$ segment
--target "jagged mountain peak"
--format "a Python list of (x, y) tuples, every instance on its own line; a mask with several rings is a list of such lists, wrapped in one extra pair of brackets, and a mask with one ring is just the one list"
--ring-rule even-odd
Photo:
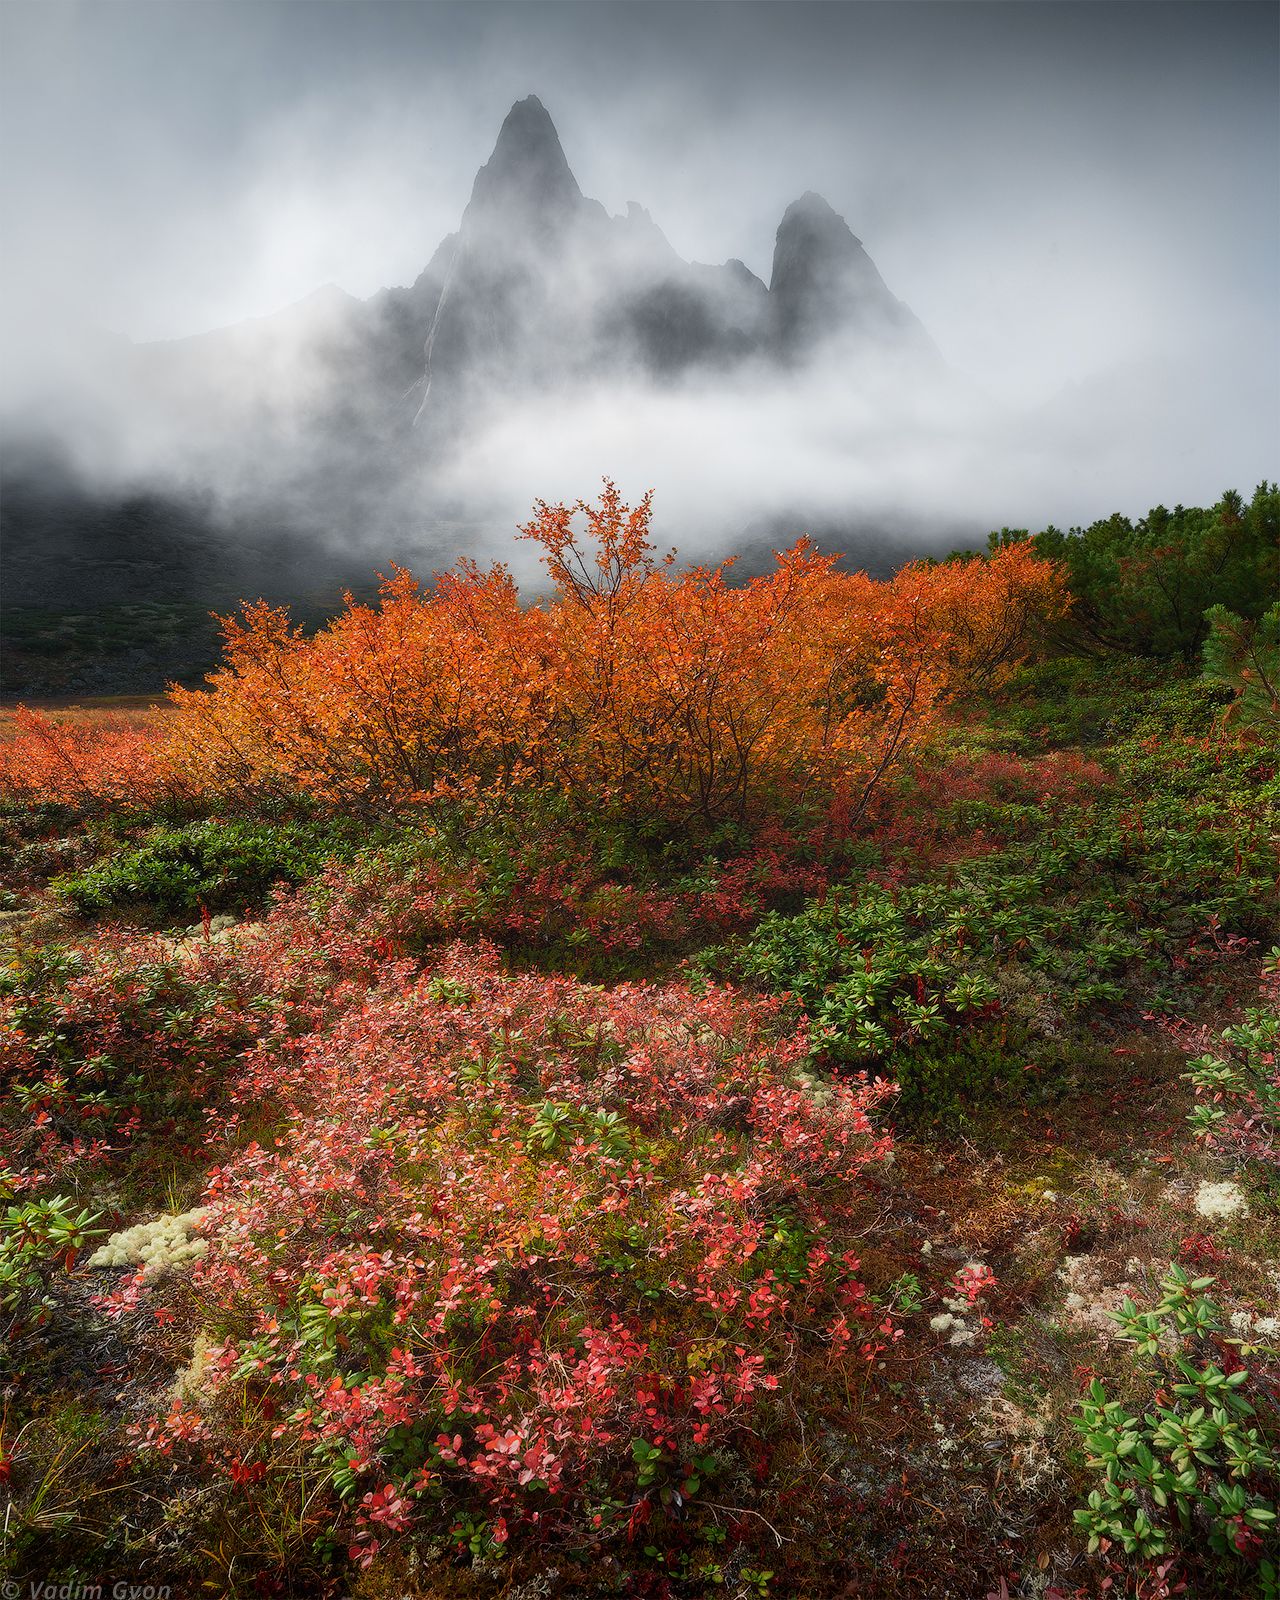
[(861, 241), (853, 234), (846, 221), (823, 197), (812, 191), (808, 191), (788, 206), (777, 230), (774, 263), (775, 281), (781, 266), (784, 273), (798, 255), (811, 257), (815, 254), (851, 258), (862, 249)]
[(789, 219), (797, 219), (806, 216), (829, 218), (839, 217), (827, 200), (815, 191), (805, 191), (799, 198), (791, 203), (786, 209), (783, 220), (784, 226)]
[[(843, 360), (873, 345), (892, 359), (936, 354), (912, 314), (890, 293), (858, 239), (824, 197), (809, 190), (788, 206), (778, 228), (769, 286), (737, 259), (713, 266), (683, 259), (646, 208), (633, 199), (617, 217), (581, 192), (546, 106), (532, 94), (510, 106), (487, 162), (479, 170), (458, 232), (448, 236), (412, 285), (380, 292), (361, 304), (329, 285), (295, 308), (253, 325), (178, 344), (170, 378), (154, 380), (167, 415), (179, 390), (201, 387), (190, 374), (204, 360), (212, 406), (220, 414), (238, 408), (259, 436), (265, 418), (289, 436), (301, 426), (340, 430), (359, 412), (369, 424), (358, 451), (399, 451), (412, 423), (433, 441), (448, 437), (480, 412), (523, 392), (548, 397), (606, 376), (673, 378), (694, 371), (725, 371), (748, 362), (787, 367), (832, 350)], [(297, 353), (298, 361), (264, 360), (253, 352), (275, 347)], [(159, 372), (165, 357), (143, 354), (138, 369)], [(227, 375), (237, 360), (246, 368), (239, 384)]]
[(910, 311), (894, 297), (859, 240), (839, 213), (821, 196), (809, 190), (787, 208), (777, 231), (769, 292), (776, 338), (785, 353), (796, 358), (816, 343), (844, 329), (884, 340), (895, 339), (919, 347), (925, 336)]
[(479, 172), (426, 342), (424, 371), (412, 391), (415, 421), (454, 427), (470, 406), (525, 386), (545, 393), (557, 385), (609, 371), (640, 371), (668, 377), (697, 366), (725, 368), (753, 355), (796, 363), (832, 339), (873, 338), (887, 345), (914, 340), (914, 319), (889, 292), (856, 236), (823, 197), (809, 190), (788, 207), (779, 228), (769, 288), (736, 260), (715, 268), (683, 260), (644, 206), (629, 200), (624, 215), (611, 217), (599, 202), (582, 196), (550, 116), (536, 95), (510, 108), (490, 159)]
[(583, 196), (566, 159), (555, 125), (539, 99), (532, 95), (514, 104), (505, 118), (489, 161), (477, 173), (468, 210), (469, 215), (496, 211), (553, 212), (571, 211), (582, 204)]

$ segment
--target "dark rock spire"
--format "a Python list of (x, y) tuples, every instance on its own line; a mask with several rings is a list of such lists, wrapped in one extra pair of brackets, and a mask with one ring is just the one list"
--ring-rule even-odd
[(777, 232), (769, 292), (775, 338), (782, 353), (799, 356), (814, 344), (845, 329), (872, 336), (887, 336), (920, 329), (913, 313), (891, 293), (862, 244), (845, 222), (821, 196), (809, 191), (787, 208)]
[(478, 171), (464, 222), (499, 216), (508, 224), (539, 219), (552, 223), (573, 214), (583, 203), (583, 197), (567, 161), (551, 118), (537, 96), (530, 96), (514, 105), (505, 119), (489, 161)]

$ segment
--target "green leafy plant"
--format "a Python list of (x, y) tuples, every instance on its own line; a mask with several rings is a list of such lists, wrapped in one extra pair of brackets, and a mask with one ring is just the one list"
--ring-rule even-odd
[(1218, 1052), (1201, 1056), (1192, 1062), (1187, 1076), (1196, 1090), (1197, 1104), (1188, 1117), (1198, 1137), (1213, 1149), (1232, 1151), (1280, 1176), (1280, 1017), (1273, 1009), (1251, 1009), (1239, 1024), (1224, 1029)]
[(137, 905), (150, 905), (163, 912), (197, 914), (201, 911), (237, 911), (261, 903), (275, 883), (299, 883), (315, 875), (329, 858), (354, 855), (355, 835), (341, 824), (273, 823), (210, 819), (177, 827), (153, 827), (138, 845), (118, 851), (92, 867), (55, 878), (51, 887), (82, 914), (91, 915)]
[(1084, 1437), (1089, 1466), (1102, 1477), (1074, 1518), (1093, 1552), (1118, 1546), (1129, 1556), (1145, 1559), (1166, 1555), (1173, 1548), (1208, 1549), (1219, 1561), (1256, 1563), (1275, 1532), (1280, 1460), (1275, 1453), (1277, 1419), (1251, 1369), (1232, 1360), (1229, 1372), (1220, 1361), (1224, 1350), (1222, 1309), (1204, 1293), (1216, 1281), (1210, 1277), (1193, 1279), (1175, 1264), (1161, 1282), (1162, 1297), (1152, 1310), (1143, 1312), (1129, 1299), (1112, 1316), (1134, 1349), (1140, 1378), (1153, 1388), (1151, 1408), (1136, 1414), (1095, 1377), (1074, 1423)]
[(913, 1314), (922, 1310), (924, 1303), (924, 1294), (919, 1277), (912, 1272), (903, 1272), (886, 1290), (886, 1301), (900, 1314)]
[(86, 1208), (75, 1209), (73, 1201), (57, 1196), (8, 1206), (0, 1217), (0, 1309), (9, 1319), (9, 1330), (41, 1320), (49, 1308), (48, 1287), (53, 1273), (70, 1268), (85, 1244), (105, 1231), (94, 1226), (99, 1218)]
[(551, 1154), (574, 1142), (579, 1137), (608, 1156), (623, 1156), (631, 1151), (631, 1139), (626, 1123), (618, 1113), (602, 1109), (593, 1113), (586, 1113), (566, 1103), (545, 1101), (536, 1108), (534, 1120), (526, 1141), (529, 1148), (543, 1154)]

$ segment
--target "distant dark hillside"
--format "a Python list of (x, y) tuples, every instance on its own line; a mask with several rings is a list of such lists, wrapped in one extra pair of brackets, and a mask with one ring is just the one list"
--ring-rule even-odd
[(6, 474), (3, 491), (4, 556), (0, 619), (0, 691), (9, 694), (157, 692), (167, 680), (197, 680), (218, 658), (218, 632), (210, 611), (226, 612), (259, 595), (294, 606), (301, 620), (319, 620), (333, 609), (344, 586), (368, 586), (368, 570), (347, 570), (294, 531), (278, 527), (236, 528), (220, 518), (210, 496), (140, 492), (112, 497), (78, 485), (68, 471), (53, 471), (49, 462), (27, 461), (24, 469)]

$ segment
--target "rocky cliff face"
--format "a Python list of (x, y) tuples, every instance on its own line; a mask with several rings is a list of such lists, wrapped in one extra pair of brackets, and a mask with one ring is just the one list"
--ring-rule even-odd
[(414, 390), (414, 420), (420, 428), (462, 415), (478, 397), (531, 387), (554, 387), (616, 368), (633, 368), (653, 376), (670, 376), (695, 363), (724, 363), (761, 346), (765, 323), (766, 287), (738, 262), (715, 268), (683, 262), (645, 209), (631, 201), (624, 216), (610, 217), (600, 203), (582, 196), (550, 117), (536, 97), (528, 97), (509, 112), (490, 160), (479, 171), (425, 346), (423, 369)]
[(509, 112), (491, 158), (478, 173), (427, 338), (421, 374), (413, 390), (415, 423), (431, 427), (464, 414), (478, 396), (528, 387), (552, 387), (619, 368), (667, 378), (696, 366), (726, 367), (756, 354), (793, 363), (844, 334), (921, 349), (927, 342), (917, 320), (890, 292), (847, 224), (817, 195), (807, 194), (789, 208), (778, 231), (771, 284), (767, 287), (737, 259), (714, 267), (681, 260), (646, 210), (632, 201), (625, 215), (611, 218), (600, 204), (581, 195), (550, 117), (536, 97), (528, 97)]

